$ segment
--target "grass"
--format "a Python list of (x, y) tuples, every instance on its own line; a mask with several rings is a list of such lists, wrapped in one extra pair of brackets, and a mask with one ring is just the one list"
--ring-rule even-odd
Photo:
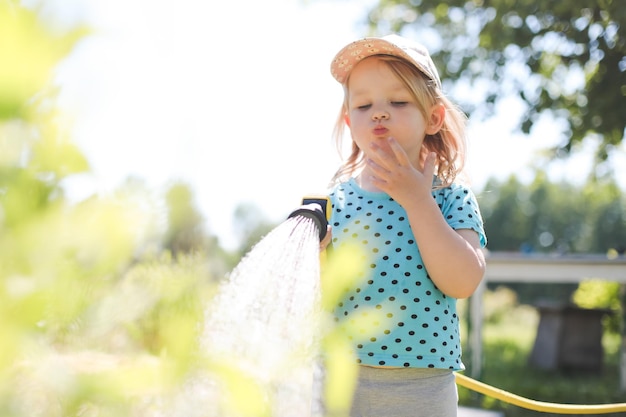
[[(604, 361), (602, 372), (597, 373), (556, 370), (552, 371), (541, 370), (530, 366), (528, 362), (535, 338), (539, 318), (536, 310), (531, 306), (517, 304), (513, 293), (505, 288), (487, 294), (485, 301), (486, 318), (483, 330), (483, 368), (480, 380), (485, 383), (526, 398), (553, 403), (574, 404), (606, 404), (626, 402), (626, 392), (620, 392), (619, 359), (620, 338), (618, 334), (605, 332), (603, 337)], [(508, 417), (550, 417), (559, 415), (524, 409), (474, 392), (459, 386), (460, 405), (501, 411)], [(624, 416), (624, 413), (600, 414), (609, 417)], [(469, 355), (465, 355), (466, 365), (470, 368)], [(469, 353), (469, 348), (465, 345), (465, 351)]]

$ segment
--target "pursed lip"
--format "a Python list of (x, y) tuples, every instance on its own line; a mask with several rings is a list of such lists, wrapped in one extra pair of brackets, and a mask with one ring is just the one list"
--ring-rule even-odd
[(373, 133), (378, 136), (383, 135), (384, 135), (390, 130), (381, 125), (374, 126)]

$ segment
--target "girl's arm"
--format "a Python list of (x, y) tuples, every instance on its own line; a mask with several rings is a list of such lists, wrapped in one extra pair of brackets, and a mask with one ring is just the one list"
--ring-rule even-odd
[(470, 229), (453, 230), (446, 222), (434, 199), (429, 195), (430, 199), (416, 199), (410, 208), (406, 208), (410, 224), (426, 268), (430, 277), (440, 290), (447, 295), (456, 298), (466, 298), (472, 295), (484, 276), (486, 265), (480, 242), (478, 233)]
[(406, 154), (397, 142), (390, 138), (389, 142), (394, 155), (389, 155), (376, 146), (377, 161), (367, 160), (368, 170), (371, 174), (370, 181), (381, 190), (386, 192), (405, 209), (425, 266), (432, 280), (443, 293), (454, 298), (467, 298), (474, 292), (484, 276), (486, 265), (478, 233), (470, 229), (454, 230), (445, 220), (431, 193), (436, 157), (434, 153), (428, 155), (421, 170), (414, 167), (410, 162)]

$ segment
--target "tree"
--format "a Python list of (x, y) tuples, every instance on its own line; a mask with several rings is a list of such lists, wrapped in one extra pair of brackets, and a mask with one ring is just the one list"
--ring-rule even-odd
[(626, 10), (621, 2), (608, 0), (537, 1), (485, 0), (453, 0), (443, 3), (437, 0), (381, 0), (368, 16), (372, 31), (380, 33), (402, 32), (426, 41), (444, 77), (457, 85), (465, 83), (474, 99), (479, 95), (481, 100), (462, 103), (464, 108), (473, 114), (490, 115), (501, 99), (515, 94), (526, 105), (526, 112), (520, 120), (520, 129), (527, 134), (541, 115), (549, 114), (563, 122), (565, 139), (554, 151), (555, 155), (567, 155), (576, 144), (592, 134), (602, 138), (595, 157), (598, 164), (606, 160), (612, 148), (622, 142), (626, 125), (626, 38), (622, 30), (626, 25)]
[[(550, 182), (544, 172), (538, 171), (532, 184), (523, 184), (514, 175), (500, 182), (493, 179), (489, 181), (479, 197), (487, 237), (489, 250), (531, 253), (622, 253), (626, 242), (626, 196), (613, 181), (593, 181), (581, 186), (565, 183)], [(576, 288), (576, 284), (554, 284), (546, 287), (520, 283), (510, 283), (506, 285), (515, 290), (521, 303), (533, 303), (540, 299), (548, 299), (567, 303)]]
[[(500, 183), (492, 179), (487, 183), (483, 192), (480, 196), (480, 203), (485, 225), (489, 249), (496, 251), (516, 251), (531, 248), (530, 237), (529, 217), (534, 212), (534, 208), (528, 204), (528, 197), (523, 186), (516, 177), (511, 176), (506, 182)], [(499, 227), (494, 225), (506, 225), (506, 227)]]
[(588, 212), (588, 223), (589, 230), (593, 231), (590, 235), (589, 247), (602, 249), (607, 248), (615, 249), (616, 252), (624, 254), (626, 247), (626, 201), (622, 192), (615, 182), (610, 182), (601, 186), (596, 186), (593, 184), (589, 184), (582, 189), (581, 194), (583, 196)]
[(171, 186), (166, 193), (168, 228), (165, 239), (165, 247), (170, 250), (173, 254), (186, 253), (191, 253), (195, 251), (203, 250), (207, 249), (208, 237), (204, 229), (204, 220), (202, 216), (195, 206), (192, 191), (188, 185), (182, 183), (178, 183)]
[(623, 252), (626, 239), (626, 196), (614, 182), (590, 182), (582, 186), (565, 183), (551, 183), (544, 172), (538, 171), (532, 184), (524, 185), (514, 175), (502, 183), (491, 179), (479, 197), (488, 241), (488, 248), (493, 251), (558, 252), (581, 253), (606, 253), (610, 251)]

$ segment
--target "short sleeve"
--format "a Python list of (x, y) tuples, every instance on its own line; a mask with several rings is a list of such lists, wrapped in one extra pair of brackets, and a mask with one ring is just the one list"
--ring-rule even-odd
[(485, 247), (487, 243), (487, 239), (484, 230), (483, 220), (480, 211), (476, 197), (472, 191), (468, 187), (458, 184), (452, 184), (451, 186), (437, 190), (433, 192), (435, 198), (447, 223), (455, 230), (464, 229), (470, 229), (476, 231), (479, 235), (481, 247)]

